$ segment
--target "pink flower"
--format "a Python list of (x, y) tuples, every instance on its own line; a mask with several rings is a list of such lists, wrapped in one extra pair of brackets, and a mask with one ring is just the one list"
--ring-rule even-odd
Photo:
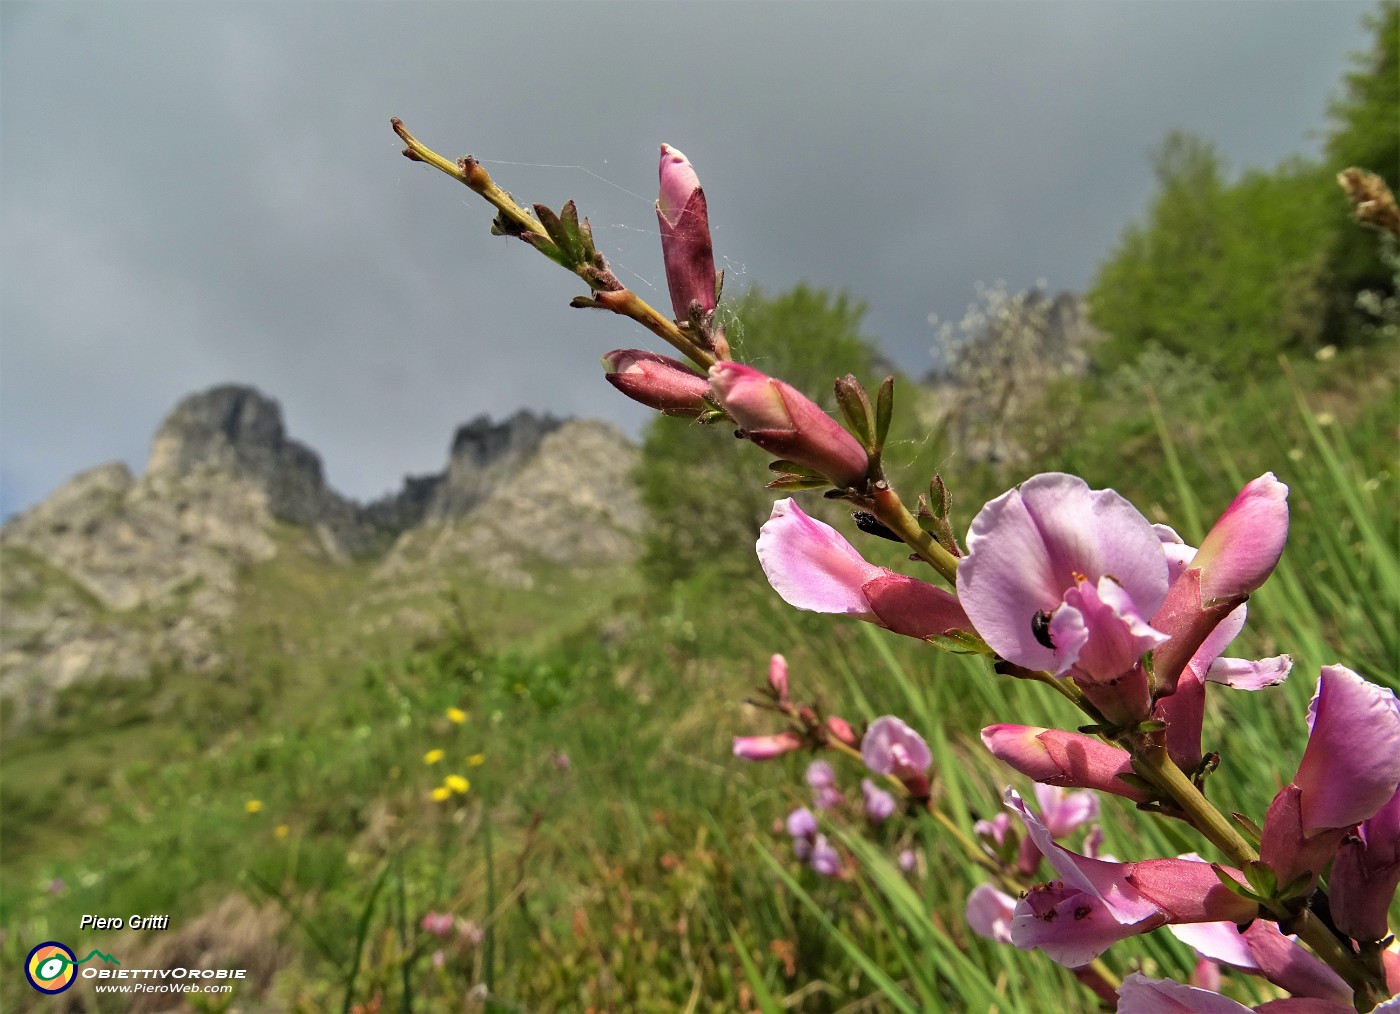
[(937, 587), (867, 562), (834, 528), (807, 515), (791, 498), (776, 501), (770, 520), (763, 525), (756, 545), (760, 563), (772, 587), (790, 606), (809, 611), (854, 616), (909, 636), (928, 638), (971, 626), (956, 597)]
[(841, 860), (840, 855), (825, 836), (818, 834), (813, 841), (810, 859), (810, 865), (816, 872), (829, 877), (838, 875), (841, 869)]
[(1130, 755), (1126, 751), (1080, 733), (999, 723), (982, 730), (982, 741), (991, 753), (1034, 780), (1049, 786), (1064, 786), (1095, 789), (1121, 795), (1139, 802), (1146, 802), (1150, 797), (1142, 790), (1119, 777), (1133, 774)]
[(865, 811), (868, 818), (873, 824), (881, 824), (893, 814), (897, 808), (896, 800), (890, 793), (879, 788), (871, 779), (865, 778), (861, 783), (864, 799)]
[(814, 805), (819, 810), (830, 809), (841, 804), (842, 796), (835, 783), (834, 771), (827, 761), (817, 760), (809, 764), (804, 778), (813, 791)]
[(451, 914), (428, 912), (422, 919), (420, 925), (423, 931), (431, 935), (441, 938), (446, 938), (454, 932), (455, 926), (455, 919)]
[(1294, 781), (1303, 791), (1303, 816), (1306, 829), (1352, 826), (1373, 816), (1391, 799), (1400, 783), (1400, 705), (1394, 692), (1367, 681), (1343, 665), (1322, 667), (1318, 686), (1309, 708), (1310, 737)]
[(881, 716), (870, 723), (861, 745), (862, 758), (867, 767), (874, 772), (902, 777), (909, 773), (925, 773), (932, 763), (931, 751), (921, 736), (901, 720), (893, 716)]
[(1121, 863), (1089, 858), (1069, 851), (1056, 844), (1046, 827), (1027, 807), (1015, 791), (1007, 789), (1006, 804), (1020, 816), (1031, 838), (1062, 879), (1035, 887), (1017, 904), (1012, 924), (1013, 942), (1022, 949), (1040, 948), (1053, 960), (1072, 968), (1088, 963), (1119, 939), (1144, 933), (1169, 923), (1231, 920), (1244, 922), (1257, 916), (1258, 907), (1226, 889), (1215, 874), (1219, 867), (1243, 884), (1239, 872), (1199, 861), (1168, 859)]
[(696, 173), (685, 154), (662, 143), (659, 170), (660, 189), (656, 206), (669, 291), (676, 319), (683, 322), (689, 319), (691, 306), (698, 303), (701, 313), (713, 311), (716, 305), (716, 276), (706, 201)]
[(711, 388), (716, 399), (729, 413), (749, 440), (770, 453), (809, 469), (841, 488), (864, 485), (869, 464), (866, 451), (859, 441), (816, 404), (789, 385), (748, 366), (722, 360), (710, 368)]
[(1093, 699), (1114, 721), (1145, 719), (1148, 705), (1146, 683), (1133, 673), (1141, 656), (1167, 639), (1147, 622), (1164, 600), (1168, 585), (1167, 560), (1156, 530), (1130, 503), (1112, 490), (1091, 490), (1081, 478), (1061, 473), (1043, 473), (987, 504), (972, 521), (957, 579), (958, 596), (976, 631), (1000, 657), (1020, 666), (1074, 677), (1088, 692), (1097, 685), (1114, 687), (1108, 696)]
[(801, 749), (804, 743), (801, 737), (795, 732), (788, 730), (777, 734), (745, 737), (733, 737), (733, 754), (743, 759), (756, 761), (773, 759), (786, 753)]
[(965, 913), (970, 928), (981, 937), (1005, 944), (1012, 944), (1011, 924), (1017, 903), (1015, 899), (985, 882), (973, 889), (968, 896)]
[(1400, 783), (1400, 703), (1393, 692), (1372, 684), (1343, 666), (1324, 666), (1309, 711), (1310, 736), (1294, 780), (1276, 795), (1266, 814), (1260, 848), (1261, 859), (1273, 872), (1282, 885), (1303, 874), (1318, 878), (1353, 828), (1373, 816), (1392, 799)]
[(696, 417), (710, 408), (705, 400), (711, 391), (707, 377), (676, 359), (643, 350), (619, 350), (608, 352), (602, 359), (606, 380), (629, 398), (667, 415)]

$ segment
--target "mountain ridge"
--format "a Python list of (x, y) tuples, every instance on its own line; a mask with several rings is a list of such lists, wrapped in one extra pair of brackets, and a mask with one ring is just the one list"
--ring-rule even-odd
[(234, 616), (239, 588), (250, 569), (290, 550), (341, 565), (369, 563), (380, 593), (392, 585), (427, 587), (465, 569), (499, 585), (526, 585), (534, 562), (560, 567), (626, 564), (644, 515), (631, 479), (637, 448), (612, 424), (519, 411), (500, 423), (480, 415), (455, 430), (442, 472), (406, 476), (400, 490), (361, 505), (328, 485), (319, 454), (287, 433), (278, 401), (247, 385), (224, 383), (181, 399), (155, 431), (145, 470), (138, 476), (120, 461), (81, 471), (35, 506), (6, 520), (0, 531), (6, 581), (0, 589), (0, 694), (21, 712), (43, 711), (58, 689), (98, 677), (138, 678), (158, 663), (211, 673), (227, 660), (220, 638)]

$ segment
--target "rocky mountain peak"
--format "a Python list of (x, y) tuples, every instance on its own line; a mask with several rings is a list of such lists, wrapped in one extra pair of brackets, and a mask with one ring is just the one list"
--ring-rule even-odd
[(370, 548), (375, 528), (363, 518), (359, 507), (327, 487), (320, 457), (306, 445), (287, 437), (280, 404), (250, 386), (229, 384), (217, 386), (182, 399), (162, 423), (154, 437), (145, 475), (147, 481), (209, 473), (224, 475), (249, 483), (266, 494), (269, 513), (279, 520), (315, 528), (337, 553), (359, 556)]

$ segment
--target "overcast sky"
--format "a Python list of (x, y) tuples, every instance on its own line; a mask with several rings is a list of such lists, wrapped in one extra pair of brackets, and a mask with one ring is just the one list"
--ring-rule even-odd
[(222, 382), (252, 383), (281, 402), (291, 434), (321, 452), (332, 485), (362, 500), (396, 488), (404, 475), (441, 469), (454, 427), (481, 412), (501, 416), (521, 407), (610, 418), (636, 434), (647, 416), (603, 383), (598, 359), (607, 349), (656, 343), (623, 319), (566, 306), (581, 285), (520, 243), (489, 236), (490, 208), (456, 182), (402, 158), (388, 119), (398, 114), (423, 142), (451, 157), (471, 152), (521, 201), (578, 202), (621, 278), (660, 308), (667, 306), (653, 209), (658, 143), (681, 147), (699, 170), (731, 290), (759, 282), (771, 292), (801, 281), (844, 289), (868, 303), (867, 329), (902, 368), (923, 373), (935, 338), (928, 315), (959, 319), (980, 281), (1080, 289), (1153, 191), (1147, 152), (1175, 127), (1211, 138), (1236, 170), (1317, 151), (1327, 105), (1354, 51), (1369, 48), (1365, 3), (648, 3), (5, 3), (0, 18), (0, 514), (27, 508), (80, 469), (117, 458), (141, 469), (154, 428), (182, 395)]

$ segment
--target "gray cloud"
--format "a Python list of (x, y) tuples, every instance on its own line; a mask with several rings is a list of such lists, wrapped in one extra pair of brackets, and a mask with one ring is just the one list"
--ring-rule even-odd
[(933, 339), (926, 316), (958, 317), (979, 280), (1080, 288), (1152, 191), (1146, 151), (1176, 126), (1211, 137), (1237, 168), (1310, 151), (1349, 52), (1367, 45), (1362, 4), (419, 4), (5, 4), (0, 67), (0, 173), (0, 511), (22, 510), (79, 468), (118, 457), (139, 466), (157, 420), (183, 393), (228, 380), (254, 383), (282, 401), (292, 433), (322, 451), (332, 483), (364, 498), (441, 464), (453, 426), (482, 411), (500, 415), (522, 406), (612, 418), (635, 432), (646, 416), (602, 384), (596, 359), (609, 348), (647, 342), (634, 327), (565, 306), (579, 286), (523, 246), (487, 236), (488, 209), (463, 188), (400, 157), (387, 120), (393, 114), (444, 154), (476, 153), (516, 196), (555, 205), (575, 197), (625, 281), (665, 306), (652, 202), (658, 142), (684, 148), (702, 174), (731, 285), (778, 289), (800, 280), (847, 289), (870, 304), (869, 329), (901, 366), (922, 371)]

